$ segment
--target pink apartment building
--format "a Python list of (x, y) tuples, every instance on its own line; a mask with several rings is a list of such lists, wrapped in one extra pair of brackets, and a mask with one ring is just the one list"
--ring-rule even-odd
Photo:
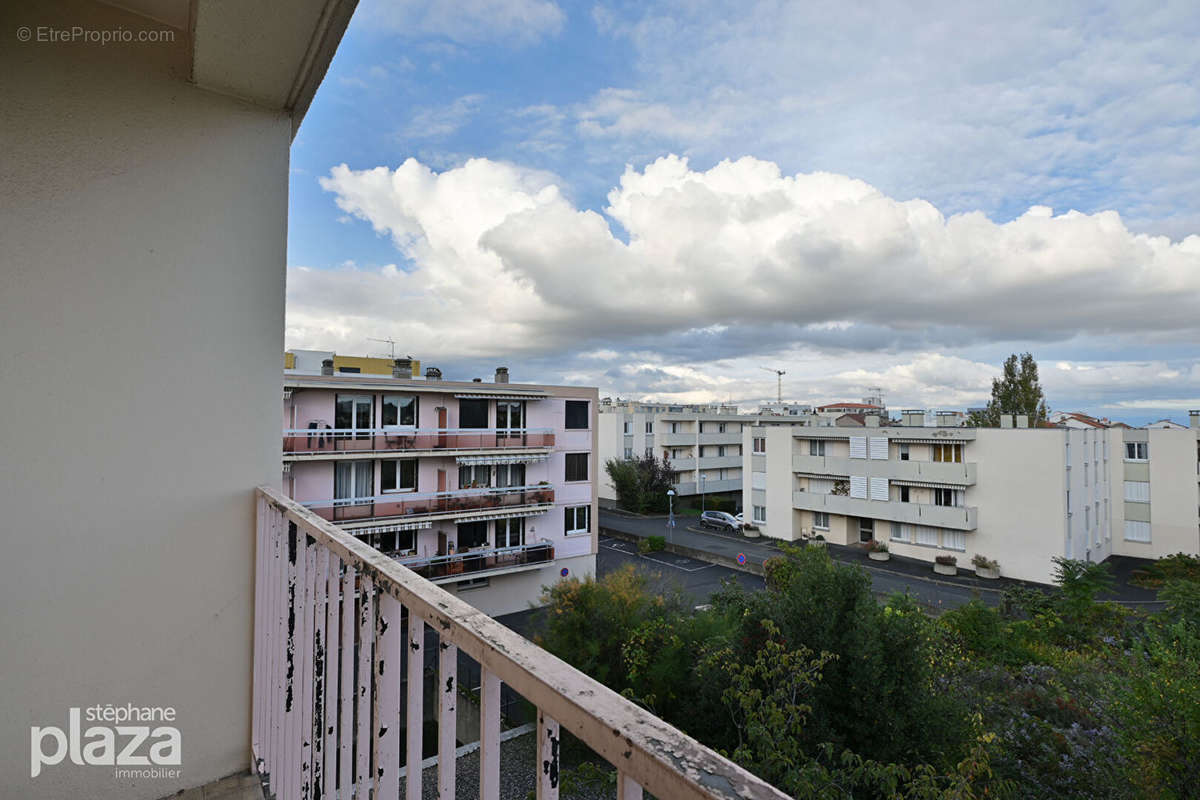
[(393, 375), (334, 374), (329, 360), (320, 374), (298, 369), (285, 370), (283, 413), (283, 487), (289, 497), (492, 616), (528, 609), (543, 587), (565, 577), (594, 573), (596, 551), (597, 389), (508, 383), (506, 368), (498, 369), (494, 381), (443, 381), (434, 368), (424, 378), (412, 376), (408, 359), (400, 359)]

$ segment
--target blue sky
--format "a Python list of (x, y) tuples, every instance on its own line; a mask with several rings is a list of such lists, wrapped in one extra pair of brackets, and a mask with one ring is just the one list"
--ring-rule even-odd
[(843, 8), (779, 2), (559, 3), (548, 0), (377, 3), (363, 0), (292, 147), (288, 346), (373, 353), (372, 337), (395, 337), (405, 351), (467, 378), (506, 363), (515, 379), (585, 382), (624, 396), (754, 403), (774, 396), (774, 380), (763, 364), (788, 369), (784, 393), (797, 400), (857, 399), (868, 386), (883, 386), (890, 405), (957, 407), (981, 403), (1005, 354), (1028, 349), (1039, 359), (1051, 405), (1141, 422), (1200, 408), (1200, 235), (1200, 54), (1200, 17), (1188, 3), (963, 8), (961, 3), (926, 4), (921, 12), (886, 3)]

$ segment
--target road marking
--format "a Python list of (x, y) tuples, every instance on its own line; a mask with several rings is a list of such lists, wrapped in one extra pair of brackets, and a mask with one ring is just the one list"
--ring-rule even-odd
[(690, 568), (664, 561), (609, 545), (602, 545), (607, 549), (627, 555), (629, 555), (658, 564), (676, 569), (688, 573), (694, 573), (708, 569), (716, 565), (704, 563), (702, 566)]

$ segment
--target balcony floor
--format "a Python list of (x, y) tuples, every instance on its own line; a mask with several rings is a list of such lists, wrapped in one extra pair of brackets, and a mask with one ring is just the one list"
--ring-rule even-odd
[(205, 785), (166, 796), (161, 800), (264, 800), (264, 793), (259, 779), (247, 771), (209, 783)]

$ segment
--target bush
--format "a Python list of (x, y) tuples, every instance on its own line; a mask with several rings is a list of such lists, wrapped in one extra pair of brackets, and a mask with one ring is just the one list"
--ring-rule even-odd
[(657, 552), (665, 550), (666, 546), (666, 537), (654, 535), (656, 536), (650, 536), (645, 540), (649, 545), (650, 552)]
[(1107, 563), (1098, 563), (1060, 557), (1054, 557), (1055, 571), (1054, 581), (1060, 586), (1066, 610), (1077, 617), (1083, 615), (1094, 602), (1097, 594), (1111, 589), (1113, 580)]
[(935, 563), (945, 566), (957, 566), (957, 560), (955, 556), (949, 555), (939, 555), (935, 557)]
[(869, 544), (869, 552), (885, 553), (888, 552), (888, 546), (885, 542), (878, 540), (872, 540)]
[(999, 565), (998, 561), (989, 559), (980, 554), (976, 554), (972, 559), (972, 565), (977, 569), (982, 569), (995, 570), (999, 569)]
[(1165, 585), (1168, 581), (1179, 580), (1200, 581), (1200, 557), (1187, 554), (1181, 552), (1161, 558), (1150, 564), (1145, 569), (1133, 571), (1131, 582), (1147, 588), (1159, 588)]

